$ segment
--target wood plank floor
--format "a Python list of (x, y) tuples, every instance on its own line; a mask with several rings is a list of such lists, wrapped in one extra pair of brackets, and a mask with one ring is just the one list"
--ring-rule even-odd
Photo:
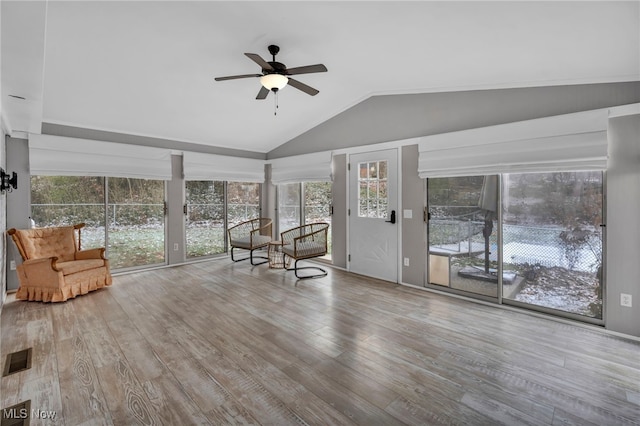
[(107, 425), (154, 424), (253, 424), (276, 425), (300, 424), (423, 425), (640, 425), (640, 344), (591, 329), (374, 280), (335, 270), (322, 279), (297, 281), (292, 273), (225, 259), (117, 276), (113, 286), (60, 304), (8, 301), (1, 312), (1, 352), (3, 364), (7, 353), (33, 346), (33, 368), (2, 378), (0, 400), (3, 408), (30, 398), (32, 409), (57, 412), (54, 419), (32, 419), (32, 424)]

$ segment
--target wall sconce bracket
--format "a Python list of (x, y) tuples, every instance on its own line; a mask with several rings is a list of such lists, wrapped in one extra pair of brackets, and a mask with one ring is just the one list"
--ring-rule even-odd
[(10, 192), (14, 189), (17, 189), (17, 173), (13, 172), (9, 174), (4, 171), (4, 169), (0, 168), (0, 192), (4, 192), (6, 191)]

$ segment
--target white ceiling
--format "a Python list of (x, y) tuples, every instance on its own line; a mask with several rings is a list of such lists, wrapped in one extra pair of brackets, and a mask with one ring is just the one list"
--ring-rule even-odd
[[(10, 130), (39, 133), (43, 122), (261, 152), (269, 151), (372, 95), (628, 81), (640, 80), (640, 2), (529, 2), (329, 1), (321, 2), (299, 1), (272, 2), (166, 1), (119, 2), (77, 1), (19, 2), (2, 1), (2, 115)], [(254, 100), (260, 87), (258, 78), (216, 82), (213, 77), (260, 72), (259, 67), (242, 53), (257, 53), (269, 61), (268, 44), (278, 44), (282, 48), (276, 59), (290, 67), (322, 63), (328, 67), (328, 73), (300, 75), (297, 79), (321, 91), (314, 98), (288, 86), (280, 92), (278, 115), (274, 116), (273, 95), (262, 101)], [(8, 95), (26, 97), (21, 101)]]

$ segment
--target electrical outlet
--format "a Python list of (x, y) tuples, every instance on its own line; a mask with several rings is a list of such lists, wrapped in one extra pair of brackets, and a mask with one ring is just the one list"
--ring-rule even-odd
[(404, 260), (404, 266), (408, 266), (407, 267), (410, 265), (410, 261), (409, 258), (405, 257)]
[(10, 263), (10, 270), (16, 270), (16, 264), (15, 260), (11, 260)]
[(631, 294), (627, 294), (621, 293), (620, 296), (620, 302), (621, 306), (628, 307), (632, 307), (632, 296)]
[(178, 251), (179, 249), (179, 245), (178, 243), (174, 243), (173, 248), (174, 251)]

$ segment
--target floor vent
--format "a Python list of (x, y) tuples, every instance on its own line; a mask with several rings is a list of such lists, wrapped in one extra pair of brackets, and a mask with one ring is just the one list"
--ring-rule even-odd
[(2, 409), (2, 414), (0, 426), (30, 426), (31, 408), (31, 400), (25, 401), (10, 407)]
[(20, 351), (8, 354), (6, 359), (3, 377), (15, 373), (31, 368), (32, 348), (28, 348)]

